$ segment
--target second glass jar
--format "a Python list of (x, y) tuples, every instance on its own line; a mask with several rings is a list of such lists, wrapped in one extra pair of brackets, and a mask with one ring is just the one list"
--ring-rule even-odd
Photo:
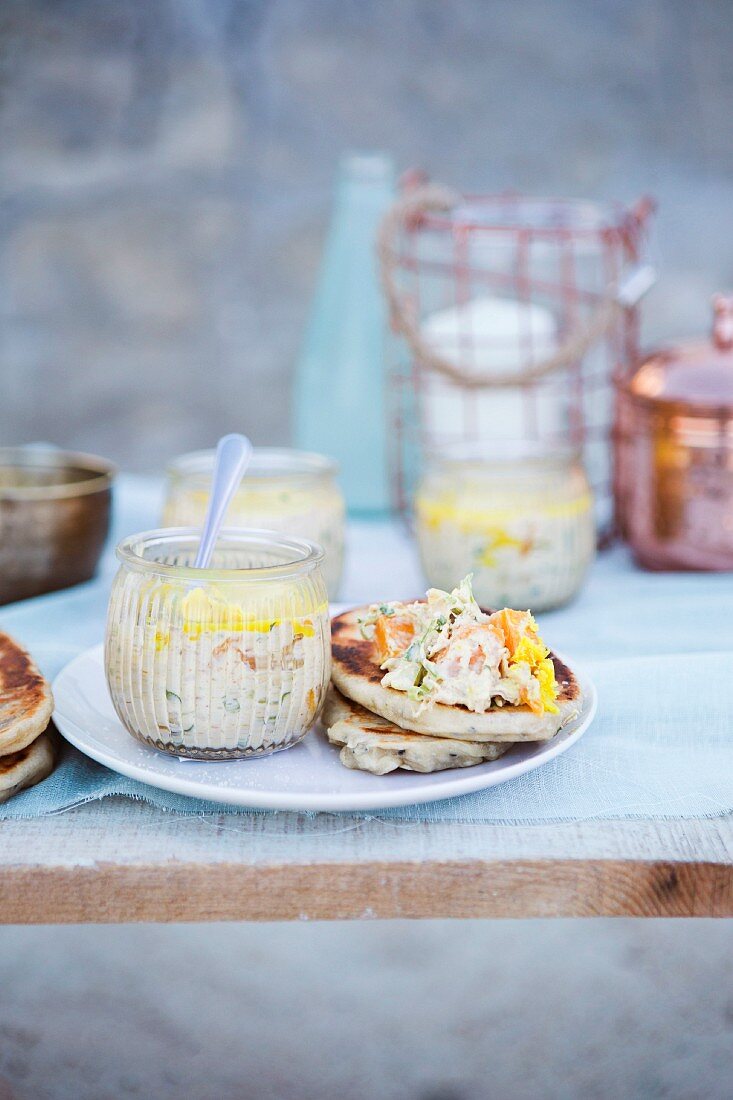
[[(226, 521), (229, 527), (264, 528), (307, 539), (323, 547), (325, 555), (322, 570), (331, 600), (337, 597), (343, 566), (345, 504), (336, 479), (338, 465), (328, 457), (313, 453), (288, 449), (256, 448), (244, 479), (229, 508)], [(200, 451), (185, 454), (175, 459), (167, 468), (167, 489), (163, 517), (164, 526), (202, 526), (210, 493), (214, 451)]]

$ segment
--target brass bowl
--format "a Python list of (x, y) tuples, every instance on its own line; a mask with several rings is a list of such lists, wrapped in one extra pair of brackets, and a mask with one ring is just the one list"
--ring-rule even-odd
[(103, 458), (42, 447), (0, 448), (0, 605), (72, 586), (90, 579), (94, 574), (109, 531), (114, 466)]

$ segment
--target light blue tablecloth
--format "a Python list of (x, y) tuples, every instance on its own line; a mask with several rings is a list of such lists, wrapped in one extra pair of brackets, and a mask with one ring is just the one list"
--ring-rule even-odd
[[(601, 817), (667, 818), (724, 814), (733, 811), (733, 575), (647, 574), (634, 568), (625, 550), (618, 548), (601, 556), (580, 596), (571, 607), (541, 616), (542, 631), (554, 647), (584, 666), (596, 683), (600, 699), (598, 719), (574, 748), (537, 771), (491, 790), (434, 804), (380, 812), (380, 816), (404, 819), (534, 823)], [(158, 482), (129, 477), (120, 479), (115, 508), (114, 536), (95, 581), (74, 589), (0, 609), (0, 626), (27, 645), (48, 677), (53, 677), (74, 654), (102, 640), (109, 585), (116, 566), (111, 547), (119, 536), (157, 525), (162, 490)], [(184, 813), (221, 812), (222, 807), (163, 792), (108, 771), (67, 746), (60, 765), (49, 779), (0, 806), (0, 817), (38, 816), (114, 794), (146, 800), (162, 808)], [(343, 600), (350, 603), (418, 596), (423, 588), (413, 547), (399, 524), (352, 524)]]

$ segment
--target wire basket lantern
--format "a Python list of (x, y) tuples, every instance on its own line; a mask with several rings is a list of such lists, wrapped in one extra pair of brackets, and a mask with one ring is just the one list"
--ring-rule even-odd
[(637, 299), (649, 283), (639, 266), (645, 231), (654, 203), (645, 198), (629, 209), (618, 204), (524, 197), (515, 194), (465, 195), (425, 182), (407, 188), (383, 220), (378, 246), (392, 330), (401, 338), (394, 352), (389, 388), (394, 504), (401, 511), (408, 510), (425, 457), (446, 452), (460, 445), (489, 444), (496, 449), (573, 447), (581, 456), (594, 493), (597, 528), (604, 539), (613, 527), (611, 439), (615, 412), (614, 381), (630, 373), (638, 352)]

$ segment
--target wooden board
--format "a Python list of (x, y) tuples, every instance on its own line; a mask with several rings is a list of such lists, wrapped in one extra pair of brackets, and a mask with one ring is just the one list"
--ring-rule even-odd
[(668, 822), (593, 822), (534, 827), (407, 823), (333, 815), (264, 814), (182, 817), (116, 798), (51, 818), (4, 822), (0, 827), (0, 922), (7, 923), (158, 921), (604, 916), (733, 916), (733, 820), (729, 818)]

